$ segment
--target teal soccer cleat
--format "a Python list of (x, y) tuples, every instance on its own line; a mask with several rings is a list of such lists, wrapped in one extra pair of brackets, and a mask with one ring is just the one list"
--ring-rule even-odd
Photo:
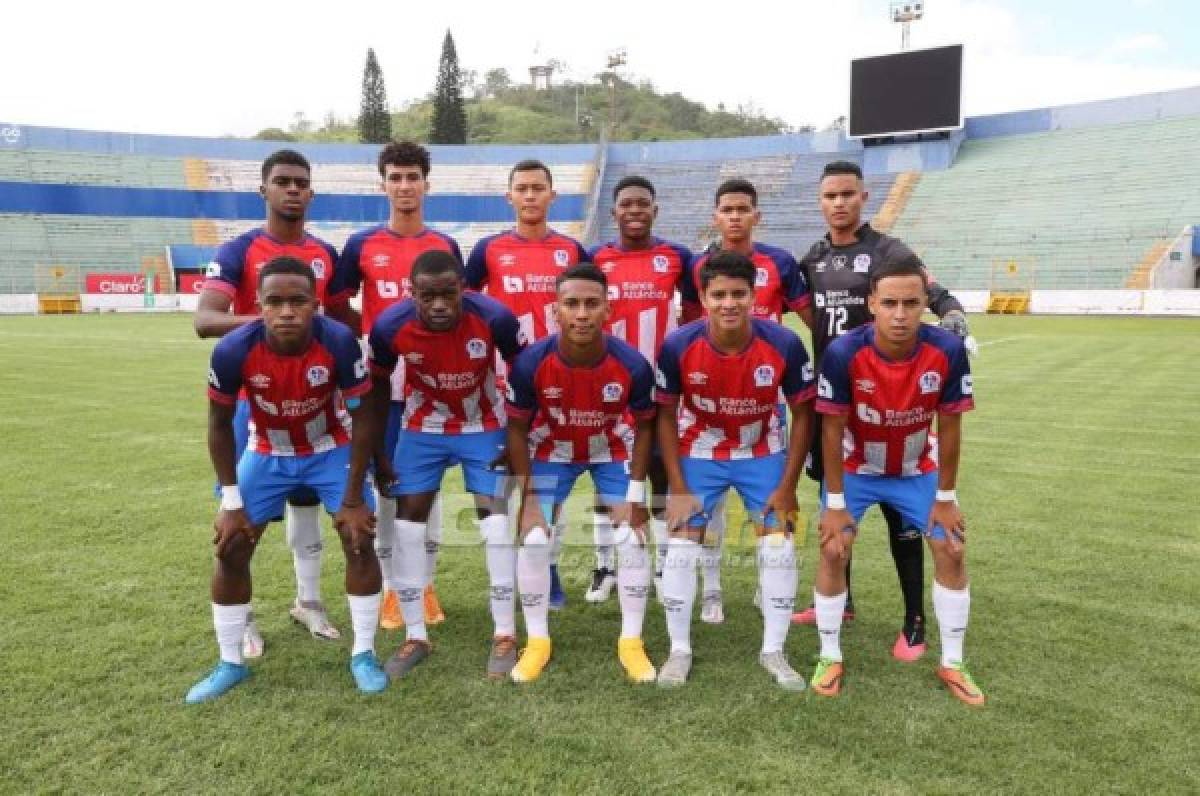
[(203, 679), (194, 685), (189, 691), (185, 699), (187, 704), (197, 704), (217, 699), (250, 676), (250, 668), (244, 664), (236, 664), (221, 660), (214, 669)]
[(373, 651), (368, 650), (353, 656), (350, 663), (350, 668), (356, 684), (359, 690), (364, 693), (379, 693), (386, 689), (389, 681), (387, 674), (380, 665)]

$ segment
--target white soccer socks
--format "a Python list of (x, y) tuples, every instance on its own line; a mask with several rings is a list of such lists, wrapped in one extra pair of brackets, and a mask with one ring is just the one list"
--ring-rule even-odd
[(612, 571), (614, 567), (614, 528), (610, 517), (607, 513), (593, 512), (593, 533), (596, 556), (596, 568)]
[(426, 576), (426, 524), (396, 519), (392, 564), (394, 579), (388, 581), (388, 586), (395, 591), (404, 619), (407, 639), (427, 641), (423, 601), (423, 592)]
[(663, 572), (663, 600), (672, 652), (691, 654), (690, 633), (692, 614), (697, 589), (696, 566), (701, 553), (701, 546), (692, 540), (673, 538), (669, 541)]
[(288, 505), (285, 510), (285, 530), (288, 544), (293, 554), (293, 561), (297, 584), (297, 596), (301, 602), (320, 602), (321, 555), (323, 548), (319, 519), (319, 506), (306, 506), (300, 507)]
[(390, 590), (396, 590), (394, 565), (395, 527), (397, 505), (395, 498), (383, 497), (376, 487), (375, 491), (377, 503), (376, 515), (377, 519), (375, 531), (374, 547), (380, 566), (384, 588)]
[(781, 533), (773, 533), (758, 540), (757, 551), (758, 578), (761, 595), (761, 608), (764, 625), (761, 653), (765, 655), (782, 651), (790, 626), (798, 580), (797, 568), (792, 539)]
[(666, 520), (652, 517), (650, 520), (650, 528), (654, 538), (655, 548), (655, 573), (660, 575), (664, 567), (664, 562), (668, 547), (669, 537)]
[(518, 548), (516, 556), (516, 574), (527, 635), (531, 638), (549, 638), (548, 623), (549, 595), (551, 583), (550, 568), (550, 539), (545, 529), (539, 527), (530, 531)]
[(354, 636), (351, 656), (367, 651), (374, 651), (374, 644), (382, 598), (381, 592), (371, 595), (362, 596), (354, 595), (347, 595), (349, 604), (352, 627)]
[(713, 540), (713, 546), (704, 548), (701, 560), (702, 574), (702, 593), (722, 592), (721, 575), (721, 566), (723, 555), (723, 547), (726, 530), (726, 494), (714, 506), (713, 515), (709, 518), (706, 535), (706, 541)]
[(441, 493), (439, 492), (431, 505), (430, 515), (427, 519), (426, 528), (425, 550), (426, 554), (426, 573), (423, 586), (427, 587), (433, 584), (443, 531), (442, 510), (442, 504)]
[(515, 585), (516, 551), (508, 530), (508, 518), (503, 514), (493, 514), (480, 521), (480, 531), (485, 547), (485, 559), (490, 585), (490, 607), (495, 627), (494, 634), (498, 636), (516, 636), (514, 596)]
[(614, 540), (617, 560), (617, 571), (616, 576), (619, 602), (622, 618), (621, 638), (641, 638), (651, 577), (650, 560), (645, 545), (640, 542), (638, 537), (628, 525), (622, 525), (616, 531)]
[(250, 611), (250, 604), (222, 605), (212, 603), (213, 622), (221, 660), (226, 662), (240, 665), (244, 663), (242, 648), (242, 640)]
[(843, 613), (846, 604), (848, 592), (844, 592), (833, 596), (825, 596), (814, 590), (814, 607), (820, 642), (820, 657), (840, 662), (843, 658), (840, 646), (840, 631)]
[(935, 577), (932, 592), (934, 612), (938, 623), (941, 645), (941, 662), (943, 666), (962, 662), (965, 632), (967, 627), (970, 603), (969, 586), (957, 591), (939, 585)]

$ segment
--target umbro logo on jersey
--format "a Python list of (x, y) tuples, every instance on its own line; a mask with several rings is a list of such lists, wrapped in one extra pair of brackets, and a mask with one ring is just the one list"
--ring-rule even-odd
[(405, 359), (409, 364), (416, 365), (422, 364), (423, 360), (423, 353), (416, 351), (411, 351), (405, 355)]
[(623, 393), (623, 386), (617, 382), (610, 382), (602, 387), (602, 402), (616, 402), (620, 400)]
[(543, 389), (542, 394), (548, 400), (556, 400), (561, 398), (564, 392), (563, 388), (555, 386), (550, 386)]
[(769, 280), (769, 274), (767, 268), (756, 268), (755, 287), (763, 287), (767, 285)]
[(218, 262), (214, 261), (208, 264), (205, 269), (205, 274), (206, 278), (220, 278), (222, 271), (221, 267)]
[(853, 261), (853, 270), (857, 273), (864, 273), (868, 272), (871, 262), (871, 256), (866, 253), (861, 253), (856, 255)]
[(317, 387), (328, 383), (330, 375), (329, 369), (324, 366), (317, 365), (309, 368), (306, 373), (306, 379), (311, 387)]
[(919, 386), (922, 394), (930, 394), (938, 392), (941, 386), (941, 377), (939, 373), (935, 371), (926, 371), (919, 377)]
[(696, 371), (694, 372), (690, 372), (687, 377), (689, 385), (698, 386), (706, 384), (708, 378), (707, 373)]
[(487, 353), (487, 345), (481, 338), (472, 338), (466, 342), (466, 350), (470, 359), (481, 359), (486, 357)]
[(873, 394), (876, 387), (875, 383), (869, 379), (858, 379), (856, 382), (856, 388), (861, 392), (865, 394)]
[(839, 254), (832, 257), (831, 260), (833, 266), (835, 270), (841, 270), (845, 268), (847, 264), (847, 256)]
[(754, 378), (755, 386), (760, 387), (764, 387), (771, 386), (775, 378), (775, 368), (770, 365), (761, 365), (754, 370)]
[(250, 376), (247, 381), (250, 386), (256, 389), (266, 389), (270, 387), (271, 379), (267, 374), (257, 373)]
[(502, 278), (503, 288), (506, 293), (520, 293), (524, 292), (524, 284), (521, 277), (505, 275)]
[(569, 252), (564, 249), (556, 249), (553, 254), (555, 264), (560, 267), (566, 267), (569, 263)]
[(653, 257), (652, 262), (653, 270), (657, 273), (667, 273), (669, 269), (669, 259), (664, 255), (657, 255)]
[(516, 264), (516, 256), (510, 253), (507, 253), (499, 255), (498, 260), (499, 265), (504, 266), (512, 266)]
[(389, 265), (390, 261), (390, 256), (385, 254), (375, 254), (372, 259), (372, 264), (377, 267), (385, 267)]
[(325, 277), (325, 265), (323, 261), (319, 259), (313, 259), (310, 264), (310, 266), (316, 279), (322, 281)]

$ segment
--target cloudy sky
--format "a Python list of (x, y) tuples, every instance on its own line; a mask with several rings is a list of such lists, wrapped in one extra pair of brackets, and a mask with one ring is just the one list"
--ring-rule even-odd
[[(0, 31), (0, 123), (191, 135), (249, 135), (266, 126), (286, 127), (298, 111), (317, 121), (330, 112), (346, 118), (356, 114), (365, 49), (374, 46), (383, 68), (390, 103), (396, 105), (432, 90), (443, 34), (451, 29), (465, 69), (506, 68), (515, 79), (527, 79), (529, 65), (553, 58), (565, 63), (570, 77), (583, 80), (601, 70), (607, 53), (622, 47), (627, 53), (626, 75), (716, 106), (751, 106), (791, 123), (823, 126), (847, 110), (850, 58), (896, 51), (901, 33), (888, 17), (888, 0), (810, 0), (676, 3), (616, 0), (588, 4), (526, 0), (510, 3), (446, 0), (440, 3), (407, 2), (207, 0), (201, 3), (15, 0), (5, 3)], [(1083, 0), (926, 0), (926, 18), (912, 26), (912, 47), (965, 43), (964, 113), (974, 115), (1200, 85), (1200, 4), (1178, 0), (1087, 2)]]

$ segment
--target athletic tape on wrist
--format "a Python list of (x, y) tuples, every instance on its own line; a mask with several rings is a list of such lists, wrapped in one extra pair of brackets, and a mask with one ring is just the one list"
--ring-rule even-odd
[(244, 509), (244, 504), (238, 485), (222, 485), (221, 490), (221, 496), (220, 509), (228, 511)]
[(941, 502), (957, 502), (956, 490), (942, 490), (938, 489), (936, 493), (936, 501)]
[(627, 488), (626, 501), (632, 503), (644, 504), (646, 497), (646, 486), (644, 481), (630, 481)]
[(826, 494), (826, 508), (833, 510), (846, 510), (846, 505), (845, 497), (844, 493), (833, 493), (831, 492)]

